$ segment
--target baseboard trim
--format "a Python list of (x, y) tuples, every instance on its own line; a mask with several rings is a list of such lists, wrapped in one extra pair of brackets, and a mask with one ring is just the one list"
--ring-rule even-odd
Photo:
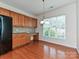
[(79, 50), (77, 48), (76, 51), (78, 54), (79, 56)]
[(50, 44), (61, 46), (67, 48), (72, 49), (76, 51), (77, 51), (76, 48), (74, 48), (62, 45), (58, 44), (45, 41), (41, 40), (38, 41), (43, 42)]

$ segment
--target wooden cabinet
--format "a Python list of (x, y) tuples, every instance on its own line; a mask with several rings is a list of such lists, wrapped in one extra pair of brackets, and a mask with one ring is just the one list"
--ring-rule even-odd
[(25, 15), (25, 26), (27, 27), (36, 28), (37, 26), (37, 19), (32, 18), (30, 17), (26, 17)]
[(36, 42), (34, 41), (39, 41), (39, 33), (35, 33), (37, 34), (33, 35), (33, 41)]
[(31, 17), (29, 17), (29, 27), (32, 27), (32, 22), (33, 22)]
[(31, 35), (30, 34), (26, 34), (26, 38), (27, 40), (31, 40)]
[(35, 28), (37, 27), (37, 19), (33, 18), (28, 19), (30, 20), (30, 27)]
[(14, 48), (19, 47), (26, 44), (31, 42), (30, 35), (25, 33), (21, 34), (23, 33), (19, 34), (13, 34), (12, 45), (13, 50)]
[(37, 26), (37, 19), (33, 18), (32, 19), (32, 27), (36, 28)]
[(25, 27), (25, 22), (24, 15), (19, 14), (19, 26), (24, 27)]
[(21, 14), (11, 11), (8, 10), (3, 8), (0, 8), (0, 14), (3, 15), (9, 16), (12, 17), (13, 22), (13, 26), (15, 26), (19, 27), (17, 26), (22, 27), (27, 27), (36, 28), (37, 26), (37, 19), (27, 16), (25, 16)]
[(24, 15), (25, 27), (29, 27), (29, 17), (25, 16)]
[(12, 13), (10, 14), (13, 19), (13, 26), (15, 26), (24, 27), (25, 25), (24, 15), (19, 14), (14, 12), (10, 12)]
[[(33, 41), (33, 42), (38, 41), (39, 41), (39, 33), (34, 34), (22, 33), (17, 34), (19, 33), (15, 34), (13, 34), (12, 45), (12, 47), (13, 49), (24, 45), (32, 42)], [(33, 40), (32, 39), (33, 37)]]
[(19, 26), (19, 14), (18, 14), (14, 12), (10, 12), (10, 16), (12, 17), (13, 22), (13, 26)]
[(25, 26), (28, 27), (32, 27), (32, 18), (30, 17), (25, 17)]
[(0, 14), (3, 15), (10, 16), (10, 11), (0, 7)]

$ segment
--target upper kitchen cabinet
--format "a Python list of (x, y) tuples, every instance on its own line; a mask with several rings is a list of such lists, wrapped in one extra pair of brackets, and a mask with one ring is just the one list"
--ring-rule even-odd
[(37, 26), (37, 19), (27, 16), (21, 14), (11, 11), (8, 10), (0, 7), (0, 14), (3, 15), (9, 16), (12, 17), (13, 22), (13, 26), (16, 26), (19, 27), (17, 26), (22, 27), (27, 27), (36, 28)]
[(32, 19), (32, 27), (36, 28), (37, 26), (37, 19), (33, 18)]
[(27, 27), (36, 28), (37, 26), (37, 19), (30, 17), (25, 16), (25, 26)]
[(24, 22), (25, 26), (25, 27), (29, 27), (29, 17), (28, 16), (24, 16), (24, 18), (25, 24)]
[(10, 16), (12, 17), (13, 21), (13, 26), (19, 26), (19, 14), (18, 14), (14, 12), (10, 12)]
[(3, 15), (10, 16), (10, 11), (6, 9), (0, 7), (0, 14)]
[(32, 18), (31, 17), (25, 16), (25, 26), (28, 27), (32, 27)]
[(19, 14), (19, 26), (24, 27), (25, 27), (25, 22), (24, 15)]
[(29, 23), (29, 27), (33, 27), (33, 23), (32, 25), (33, 22), (31, 17), (28, 18)]

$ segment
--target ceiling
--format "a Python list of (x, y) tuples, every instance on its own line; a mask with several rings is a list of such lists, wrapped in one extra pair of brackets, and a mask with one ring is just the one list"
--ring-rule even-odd
[[(41, 14), (43, 11), (43, 4), (42, 0), (0, 0), (0, 2), (7, 4), (19, 9), (29, 13), (35, 15)], [(49, 11), (53, 9), (57, 8), (63, 5), (77, 1), (75, 0), (45, 0), (45, 11)], [(54, 8), (51, 8), (52, 7)]]

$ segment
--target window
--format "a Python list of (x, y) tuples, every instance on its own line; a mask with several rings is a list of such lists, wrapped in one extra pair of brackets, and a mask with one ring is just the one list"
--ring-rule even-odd
[(59, 16), (50, 18), (44, 19), (45, 23), (43, 25), (43, 36), (45, 37), (57, 39), (65, 39), (65, 30), (66, 32), (65, 27), (66, 24), (65, 23), (66, 16), (64, 15)]

